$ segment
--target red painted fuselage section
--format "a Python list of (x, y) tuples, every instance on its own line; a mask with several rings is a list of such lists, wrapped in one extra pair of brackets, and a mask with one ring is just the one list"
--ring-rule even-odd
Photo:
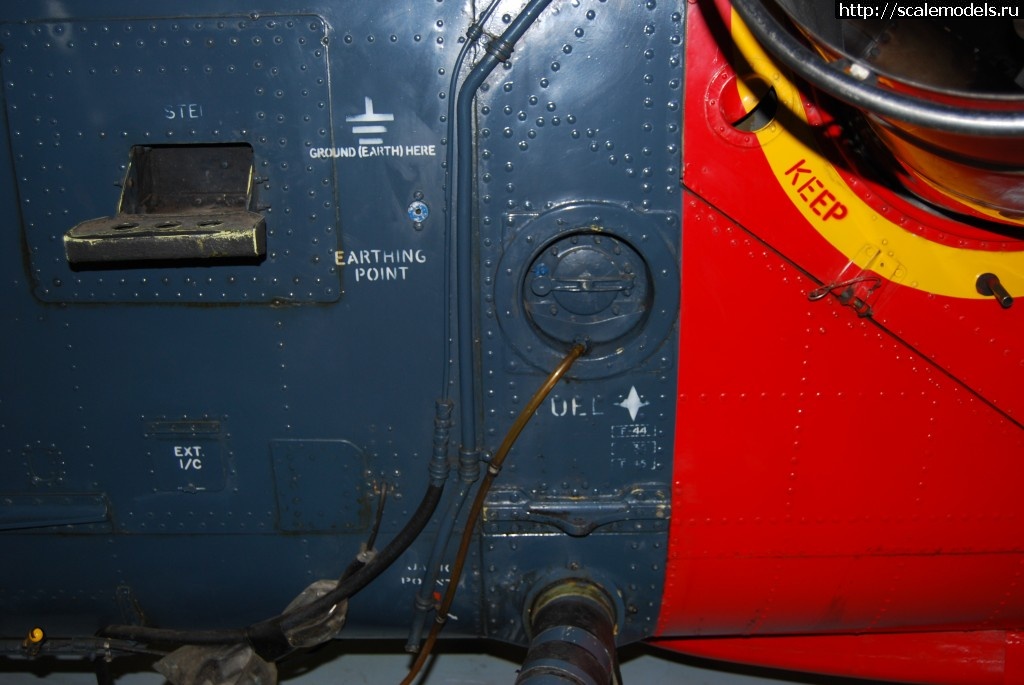
[[(736, 27), (726, 4), (690, 3), (687, 20), (682, 299), (680, 320), (679, 387), (671, 541), (659, 631), (666, 646), (695, 654), (814, 671), (928, 682), (1021, 682), (1018, 629), (1024, 628), (1024, 534), (1021, 489), (1024, 471), (1024, 308), (1002, 309), (994, 300), (937, 294), (913, 281), (887, 278), (884, 268), (849, 270), (855, 256), (842, 253), (807, 218), (807, 203), (822, 218), (842, 195), (827, 189), (844, 185), (893, 223), (929, 241), (999, 260), (1024, 248), (1024, 241), (995, 233), (989, 241), (863, 177), (835, 141), (848, 136), (823, 102), (782, 102), (775, 123), (818, 151), (829, 167), (794, 154), (791, 166), (772, 166), (767, 144), (741, 132), (716, 130), (715, 118), (704, 116), (716, 97), (729, 97), (716, 83), (752, 70), (727, 39)], [(874, 287), (860, 307), (840, 299), (838, 284), (853, 273)], [(826, 229), (853, 230), (842, 210), (832, 210)]]

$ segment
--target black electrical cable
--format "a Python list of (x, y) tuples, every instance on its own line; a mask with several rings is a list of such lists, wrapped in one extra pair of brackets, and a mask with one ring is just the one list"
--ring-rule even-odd
[(368, 564), (376, 554), (374, 546), (382, 524), (384, 507), (387, 499), (388, 487), (387, 482), (382, 482), (374, 522), (370, 534), (361, 551), (345, 570), (338, 581), (342, 582), (353, 575)]
[(244, 628), (200, 630), (185, 630), (126, 625), (111, 625), (100, 631), (98, 636), (144, 643), (164, 643), (198, 645), (221, 645), (248, 642), (261, 654), (254, 642), (270, 639), (329, 611), (337, 604), (349, 598), (381, 574), (405, 551), (420, 534), (432, 516), (441, 498), (443, 485), (430, 484), (416, 511), (402, 529), (374, 559), (340, 583), (335, 589), (310, 603)]
[(349, 598), (377, 577), (385, 570), (407, 549), (423, 530), (433, 514), (441, 497), (443, 486), (430, 484), (418, 508), (403, 528), (375, 558), (365, 567), (335, 589), (317, 600), (280, 617), (282, 626), (287, 628), (303, 623), (328, 610), (335, 604)]
[(386, 502), (389, 489), (387, 482), (383, 481), (380, 486), (380, 491), (378, 499), (378, 505), (376, 510), (375, 519), (371, 532), (365, 544), (366, 551), (374, 550), (373, 549), (383, 521), (383, 513)]
[[(842, 101), (881, 116), (925, 128), (967, 135), (987, 136), (1024, 137), (1024, 113), (1021, 109), (1011, 110), (994, 110), (951, 106), (889, 91), (859, 80), (837, 68), (836, 63), (828, 63), (785, 30), (760, 0), (732, 0), (732, 6), (761, 44), (786, 66), (813, 85)], [(1019, 99), (1010, 102), (1021, 103)]]
[(94, 659), (105, 659), (130, 655), (164, 656), (168, 655), (168, 650), (140, 646), (135, 642), (124, 640), (116, 640), (94, 636), (89, 637), (57, 638), (48, 637), (38, 645), (38, 651), (27, 652), (22, 640), (14, 640), (0, 641), (0, 659), (25, 657), (27, 653), (37, 657), (46, 657), (60, 659), (66, 657), (77, 657), (88, 656)]
[(226, 629), (190, 630), (157, 628), (144, 626), (120, 625), (111, 625), (97, 632), (98, 637), (125, 640), (148, 644), (205, 645), (221, 645), (246, 642), (246, 634), (244, 629)]

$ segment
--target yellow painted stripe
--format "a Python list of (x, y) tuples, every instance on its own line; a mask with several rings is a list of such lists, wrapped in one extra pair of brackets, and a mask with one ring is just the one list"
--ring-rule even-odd
[[(872, 270), (889, 279), (926, 292), (953, 297), (979, 299), (975, 285), (978, 275), (988, 272), (995, 273), (1012, 296), (1024, 296), (1024, 251), (1003, 252), (967, 249), (936, 243), (908, 231), (877, 212), (854, 192), (806, 135), (802, 137), (783, 126), (774, 123), (756, 132), (761, 148), (781, 187), (809, 224), (831, 244), (860, 268)], [(781, 106), (787, 106), (805, 123), (806, 116), (797, 90), (759, 45), (740, 18), (734, 12), (731, 25), (735, 46), (757, 74), (774, 86)], [(748, 92), (740, 91), (744, 103), (752, 100)], [(735, 80), (743, 88), (741, 77)]]

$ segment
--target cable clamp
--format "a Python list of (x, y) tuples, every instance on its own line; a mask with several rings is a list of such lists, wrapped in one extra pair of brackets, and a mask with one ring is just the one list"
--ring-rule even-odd
[(509, 60), (513, 51), (513, 45), (499, 37), (493, 37), (488, 42), (486, 48), (486, 52), (491, 55), (500, 62), (505, 62)]

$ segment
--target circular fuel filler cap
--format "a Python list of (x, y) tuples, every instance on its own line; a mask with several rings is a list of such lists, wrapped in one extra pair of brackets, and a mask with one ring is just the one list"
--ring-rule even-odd
[(524, 307), (531, 324), (542, 334), (554, 340), (569, 343), (584, 335), (597, 345), (621, 338), (643, 322), (651, 300), (650, 278), (644, 261), (634, 249), (622, 240), (596, 232), (583, 232), (559, 238), (546, 247), (535, 259), (526, 273), (523, 291)]

